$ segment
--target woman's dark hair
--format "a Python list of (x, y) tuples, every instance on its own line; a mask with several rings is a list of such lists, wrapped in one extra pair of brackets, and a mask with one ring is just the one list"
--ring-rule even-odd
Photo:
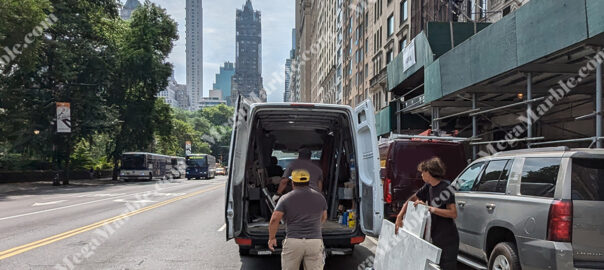
[(436, 178), (442, 178), (445, 176), (446, 170), (445, 166), (441, 159), (437, 157), (433, 157), (433, 158), (424, 161), (419, 164), (417, 169), (421, 172), (427, 172), (431, 175)]

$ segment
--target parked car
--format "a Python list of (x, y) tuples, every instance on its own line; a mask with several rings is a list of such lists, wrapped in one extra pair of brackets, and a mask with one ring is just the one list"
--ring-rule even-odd
[(457, 187), (456, 198), (458, 209), (457, 225), (460, 236), (460, 261), (475, 267), (486, 267), (490, 269), (604, 269), (604, 179), (604, 150), (582, 149), (570, 149), (564, 147), (521, 150), (504, 152), (476, 160), (452, 183)]
[(226, 173), (225, 168), (221, 167), (217, 167), (216, 170), (216, 175), (226, 175)]
[(266, 186), (270, 185), (265, 168), (270, 164), (272, 155), (275, 151), (294, 152), (302, 147), (307, 148), (316, 153), (321, 153), (319, 163), (324, 171), (324, 191), (328, 205), (328, 218), (322, 228), (325, 251), (328, 255), (338, 255), (351, 254), (354, 246), (364, 241), (366, 235), (379, 235), (383, 218), (382, 188), (378, 173), (379, 166), (377, 137), (375, 127), (374, 111), (370, 101), (365, 101), (355, 109), (348, 106), (328, 104), (305, 104), (273, 103), (249, 104), (240, 97), (237, 104), (230, 151), (229, 167), (230, 171), (226, 187), (227, 191), (225, 212), (227, 240), (234, 238), (241, 255), (269, 255), (281, 253), (281, 242), (285, 237), (285, 226), (281, 225), (277, 233), (278, 247), (273, 251), (269, 250), (267, 244), (269, 236), (268, 225), (274, 205), (271, 192)]
[(439, 157), (446, 164), (446, 179), (452, 181), (468, 164), (465, 153), (463, 144), (459, 142), (453, 142), (433, 140), (401, 139), (394, 139), (388, 141), (382, 142), (379, 146), (381, 164), (382, 169), (380, 175), (382, 177), (384, 190), (384, 207), (386, 218), (395, 219), (403, 204), (424, 185), (421, 175), (417, 170), (418, 163), (433, 157)]

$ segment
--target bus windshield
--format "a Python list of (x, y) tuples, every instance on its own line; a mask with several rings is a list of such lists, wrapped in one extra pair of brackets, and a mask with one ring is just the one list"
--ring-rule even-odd
[(198, 156), (200, 157), (195, 156), (193, 157), (188, 157), (186, 163), (188, 167), (207, 167), (207, 160), (205, 156)]
[(145, 156), (143, 155), (124, 155), (122, 159), (122, 169), (129, 170), (142, 170), (146, 169), (145, 162)]

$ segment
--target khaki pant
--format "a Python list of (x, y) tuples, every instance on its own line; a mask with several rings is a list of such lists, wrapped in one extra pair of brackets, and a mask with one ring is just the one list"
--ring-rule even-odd
[(322, 239), (302, 239), (288, 238), (283, 241), (283, 248), (281, 258), (281, 265), (283, 270), (299, 270), (301, 262), (303, 261), (305, 270), (318, 270), (323, 269), (325, 262), (324, 251), (324, 247)]

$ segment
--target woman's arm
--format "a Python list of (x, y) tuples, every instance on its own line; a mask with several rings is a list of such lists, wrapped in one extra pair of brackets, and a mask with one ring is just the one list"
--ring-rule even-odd
[(457, 217), (457, 212), (456, 205), (453, 203), (447, 205), (447, 209), (442, 209), (433, 207), (429, 207), (430, 212), (436, 215), (446, 218), (456, 219)]
[(395, 233), (398, 234), (398, 229), (403, 227), (403, 218), (406, 213), (409, 202), (415, 202), (419, 200), (416, 194), (414, 194), (403, 206), (401, 210), (397, 216), (395, 224)]

